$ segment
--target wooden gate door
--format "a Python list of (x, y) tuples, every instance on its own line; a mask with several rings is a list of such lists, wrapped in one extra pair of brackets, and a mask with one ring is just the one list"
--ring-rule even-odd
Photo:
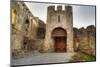
[(65, 52), (66, 51), (66, 47), (65, 42), (66, 44), (66, 38), (64, 37), (56, 37), (55, 40), (55, 52)]
[(67, 35), (66, 31), (62, 28), (55, 28), (52, 33), (52, 38), (53, 38), (55, 43), (54, 48), (55, 46), (55, 52), (66, 52), (66, 41)]

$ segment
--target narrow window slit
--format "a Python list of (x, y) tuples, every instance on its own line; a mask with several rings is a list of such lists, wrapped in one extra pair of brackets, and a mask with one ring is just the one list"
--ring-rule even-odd
[(58, 16), (58, 22), (60, 22), (60, 16)]

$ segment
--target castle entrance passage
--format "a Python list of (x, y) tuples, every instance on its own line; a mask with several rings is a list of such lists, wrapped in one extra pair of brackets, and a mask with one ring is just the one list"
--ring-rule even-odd
[(55, 52), (66, 52), (66, 40), (67, 36), (65, 35), (67, 35), (65, 30), (62, 28), (55, 28), (52, 33), (52, 36), (54, 40), (54, 42), (55, 46), (54, 44)]

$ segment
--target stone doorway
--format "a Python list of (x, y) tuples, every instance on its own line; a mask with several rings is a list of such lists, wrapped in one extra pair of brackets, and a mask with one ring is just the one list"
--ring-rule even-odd
[(54, 49), (55, 47), (54, 51), (57, 52), (66, 52), (66, 37), (67, 39), (66, 35), (66, 31), (62, 28), (55, 28), (52, 33), (52, 36), (54, 40)]

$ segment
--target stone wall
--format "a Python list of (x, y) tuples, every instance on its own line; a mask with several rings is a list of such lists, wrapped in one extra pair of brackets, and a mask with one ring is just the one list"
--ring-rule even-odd
[[(96, 46), (95, 37), (96, 32), (95, 30), (95, 26), (92, 25), (87, 27), (86, 29), (84, 28), (76, 29), (78, 28), (73, 28), (73, 20), (72, 7), (70, 6), (65, 6), (65, 10), (62, 10), (62, 7), (60, 6), (57, 7), (57, 10), (53, 9), (56, 7), (52, 6), (49, 6), (47, 10), (48, 10), (47, 15), (47, 24), (43, 24), (45, 23), (37, 17), (34, 16), (27, 7), (24, 2), (19, 2), (13, 1), (11, 6), (12, 10), (12, 19), (13, 17), (12, 23), (13, 21), (12, 26), (12, 46), (11, 44), (12, 48), (12, 51), (21, 50), (27, 50), (32, 51), (36, 50), (40, 52), (45, 51), (50, 52), (54, 52), (54, 41), (52, 37), (51, 38), (51, 34), (54, 29), (59, 27), (64, 29), (67, 33), (67, 37), (66, 41), (67, 39), (66, 45), (67, 49), (65, 49), (69, 52), (77, 51), (79, 50), (86, 53), (90, 54), (95, 55), (95, 44)], [(60, 16), (60, 21), (59, 23), (58, 16)]]
[[(25, 50), (31, 50), (37, 48), (38, 51), (38, 49), (39, 48), (35, 47), (36, 43), (40, 42), (41, 43), (40, 41), (43, 40), (41, 41), (43, 41), (45, 30), (44, 32), (45, 26), (44, 22), (39, 19), (39, 18), (34, 16), (30, 11), (24, 2), (16, 1), (12, 1), (11, 9), (12, 11), (12, 20), (13, 18), (12, 23), (12, 46), (11, 44), (12, 48), (12, 51), (20, 50), (24, 51)], [(42, 35), (40, 36), (37, 35), (37, 33), (42, 33)], [(38, 30), (42, 29), (44, 30), (42, 31), (38, 31)], [(42, 40), (38, 40), (40, 39)]]
[[(55, 6), (49, 6), (47, 10), (47, 17), (46, 32), (44, 45), (45, 49), (44, 47), (45, 51), (50, 52), (54, 52), (54, 41), (51, 35), (52, 32), (55, 28), (60, 27), (64, 29), (66, 31), (67, 35), (67, 39), (65, 40), (67, 40), (66, 45), (66, 49), (67, 47), (66, 51), (71, 52), (73, 52), (73, 20), (72, 22), (73, 18), (72, 19), (73, 16), (72, 11), (72, 7), (70, 6), (65, 6), (65, 10), (62, 10), (62, 6), (57, 6), (57, 10), (55, 10)], [(60, 16), (60, 22), (59, 20), (58, 16), (59, 18)]]
[(78, 29), (76, 28), (72, 29), (74, 30), (74, 50), (77, 51), (81, 51), (88, 54), (93, 55), (95, 55), (96, 48), (95, 50), (96, 46), (95, 48), (96, 44), (96, 40), (94, 39), (96, 39), (96, 35), (95, 26), (91, 25), (89, 26), (85, 29), (86, 28), (82, 28)]

